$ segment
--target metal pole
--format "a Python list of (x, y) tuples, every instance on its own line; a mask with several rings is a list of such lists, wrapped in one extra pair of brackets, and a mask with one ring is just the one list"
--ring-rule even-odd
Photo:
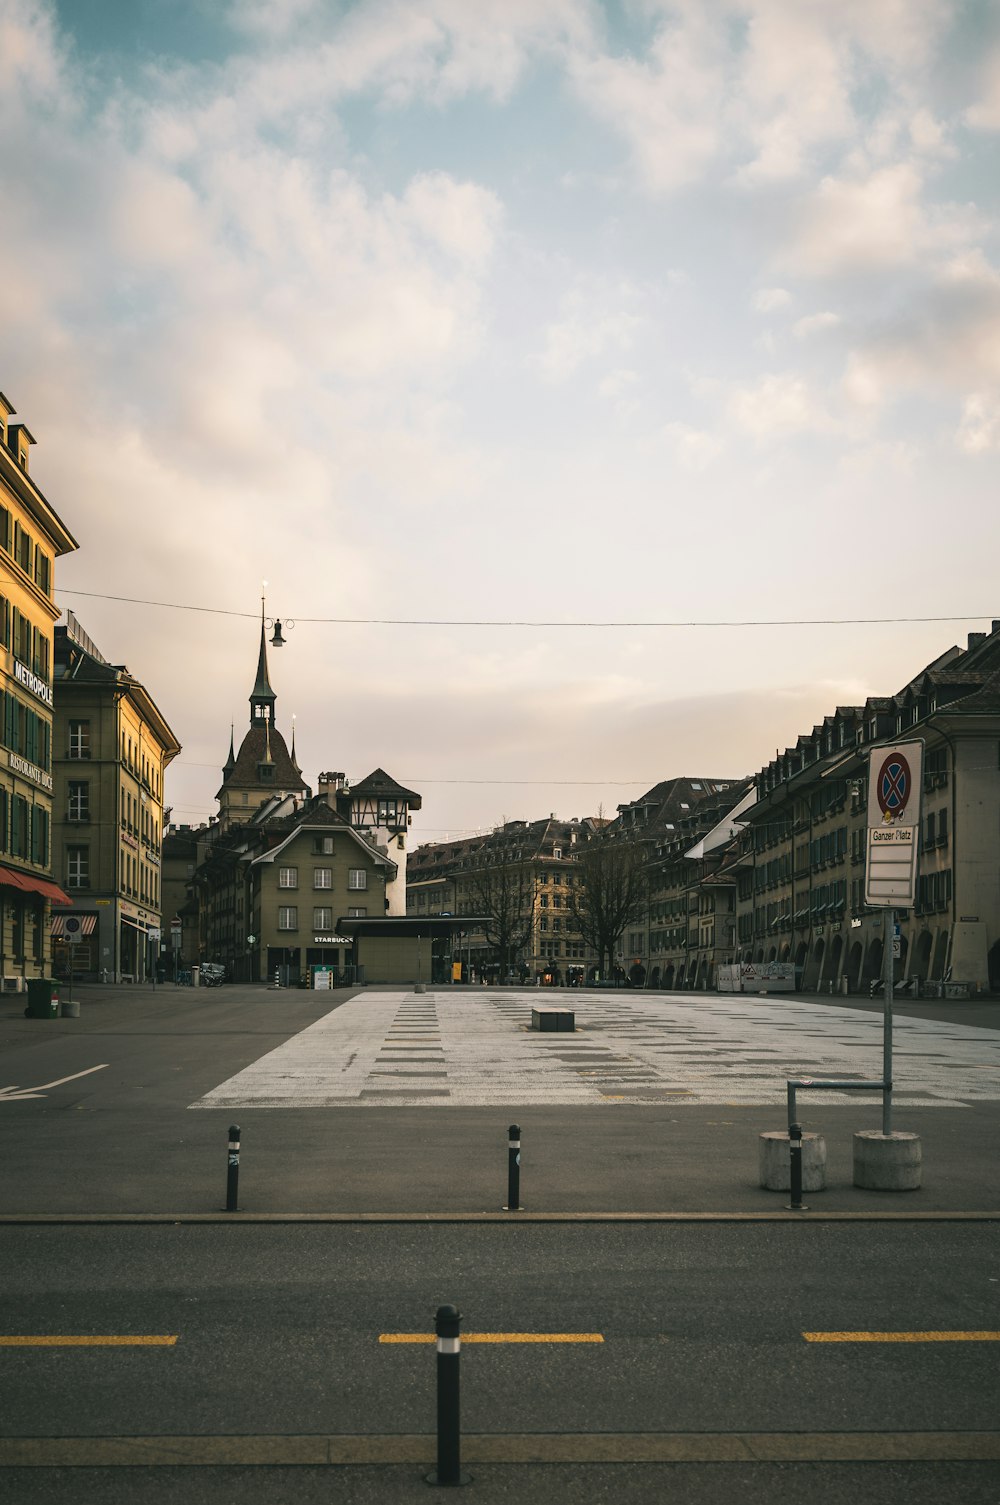
[(240, 1129), (238, 1125), (231, 1125), (229, 1129), (228, 1156), (227, 1187), (226, 1212), (234, 1212), (238, 1210), (238, 1192), (240, 1149)]
[(503, 1210), (514, 1211), (521, 1210), (519, 1198), (520, 1163), (520, 1127), (516, 1124), (511, 1124), (508, 1131), (508, 1201)]
[(883, 1066), (883, 1098), (882, 1129), (883, 1135), (892, 1135), (892, 1042), (894, 970), (895, 910), (889, 907), (884, 914), (884, 979)]
[(790, 1172), (790, 1186), (791, 1196), (788, 1210), (798, 1211), (809, 1210), (802, 1203), (802, 1129), (799, 1123), (789, 1123)]
[(437, 1309), (435, 1321), (437, 1360), (437, 1473), (428, 1476), (428, 1481), (443, 1486), (457, 1486), (463, 1483), (460, 1460), (460, 1333), (461, 1315), (454, 1305), (444, 1305)]

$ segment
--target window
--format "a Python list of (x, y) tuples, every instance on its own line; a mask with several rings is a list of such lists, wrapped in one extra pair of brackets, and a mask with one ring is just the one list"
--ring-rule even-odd
[(314, 880), (313, 887), (317, 890), (329, 890), (333, 888), (332, 875), (332, 868), (328, 867), (318, 867), (314, 869)]
[(318, 836), (313, 838), (313, 850), (314, 854), (325, 855), (332, 855), (334, 849), (332, 836)]
[(359, 918), (366, 917), (368, 912), (366, 907), (349, 907), (348, 912), (348, 917), (353, 918)]
[(41, 866), (47, 866), (49, 861), (49, 812), (40, 805), (34, 805), (31, 810), (31, 861), (35, 864)]
[(390, 800), (379, 800), (377, 807), (379, 824), (394, 825), (397, 823), (397, 801), (394, 799)]
[(71, 888), (88, 888), (90, 883), (89, 868), (89, 846), (67, 846), (67, 886)]
[(279, 867), (278, 882), (279, 889), (293, 889), (298, 887), (298, 868), (294, 866)]
[(90, 720), (71, 720), (69, 724), (69, 745), (68, 756), (72, 759), (89, 759), (91, 755), (90, 728)]
[(84, 821), (89, 820), (89, 780), (70, 780), (68, 784), (68, 819), (75, 821)]
[(278, 931), (294, 931), (298, 929), (298, 906), (283, 906), (278, 908)]
[(348, 889), (354, 891), (367, 889), (367, 870), (354, 868), (349, 870), (348, 879)]
[(332, 907), (324, 906), (313, 907), (313, 928), (315, 932), (331, 932), (333, 927), (333, 912)]

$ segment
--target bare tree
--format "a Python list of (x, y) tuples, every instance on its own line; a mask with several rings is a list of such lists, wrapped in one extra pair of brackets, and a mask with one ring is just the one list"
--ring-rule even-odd
[(577, 875), (569, 906), (575, 927), (600, 958), (602, 974), (606, 979), (612, 975), (616, 947), (627, 926), (641, 917), (645, 910), (646, 886), (643, 848), (637, 841), (621, 832), (612, 833), (602, 830), (595, 833), (577, 859)]
[(485, 929), (487, 942), (497, 953), (501, 977), (505, 977), (531, 939), (534, 893), (534, 883), (530, 863), (526, 862), (519, 841), (520, 831), (510, 832), (505, 824), (500, 824), (475, 854), (476, 869), (470, 876), (471, 901), (476, 913), (487, 918)]

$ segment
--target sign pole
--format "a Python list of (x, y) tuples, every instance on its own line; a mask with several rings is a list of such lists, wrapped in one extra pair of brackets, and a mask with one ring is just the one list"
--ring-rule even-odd
[(895, 909), (887, 908), (884, 912), (884, 994), (882, 1134), (888, 1136), (892, 1134), (892, 1045), (895, 925)]

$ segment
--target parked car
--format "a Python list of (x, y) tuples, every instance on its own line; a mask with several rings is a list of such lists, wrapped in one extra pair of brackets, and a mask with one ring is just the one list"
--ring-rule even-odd
[(221, 964), (208, 962), (201, 965), (200, 972), (200, 982), (203, 987), (220, 986), (225, 980), (225, 967)]

